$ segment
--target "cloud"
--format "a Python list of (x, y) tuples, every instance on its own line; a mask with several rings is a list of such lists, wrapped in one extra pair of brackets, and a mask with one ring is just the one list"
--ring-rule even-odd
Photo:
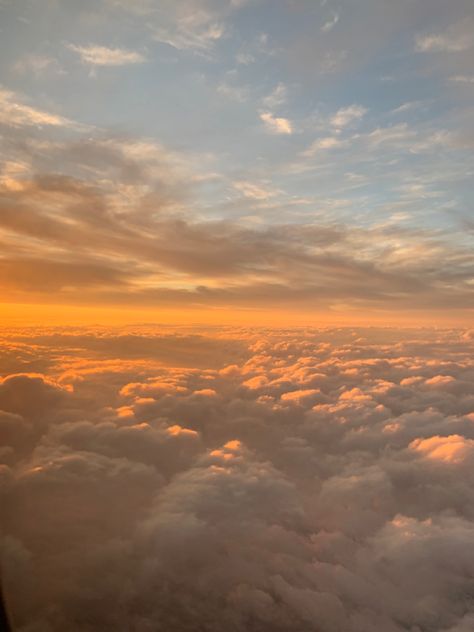
[(4, 88), (0, 88), (0, 124), (7, 125), (12, 127), (35, 126), (69, 127), (74, 125), (71, 121), (64, 117), (41, 110), (28, 105), (22, 102), (22, 98), (14, 92)]
[[(337, 210), (353, 208), (352, 192), (366, 180), (346, 177), (337, 186), (347, 188), (341, 199), (298, 199), (275, 184), (280, 173), (269, 175), (264, 171), (251, 178), (244, 172), (217, 180), (227, 201), (227, 210), (238, 218), (256, 217), (256, 209), (274, 209), (272, 223), (207, 218), (207, 174), (215, 172), (214, 156), (175, 151), (151, 139), (101, 133), (67, 122), (67, 126), (50, 126), (55, 135), (26, 123), (20, 127), (4, 126), (3, 146), (9, 159), (1, 165), (0, 240), (2, 245), (1, 278), (4, 300), (14, 303), (45, 303), (108, 306), (132, 306), (137, 309), (182, 308), (201, 311), (228, 308), (243, 310), (291, 309), (294, 313), (343, 317), (349, 308), (357, 317), (390, 312), (394, 315), (434, 312), (444, 319), (448, 309), (467, 314), (472, 304), (469, 279), (472, 274), (468, 249), (455, 226), (442, 231), (400, 222), (400, 218), (412, 216), (426, 199), (438, 206), (446, 202), (433, 178), (410, 173), (403, 187), (392, 186), (397, 209), (391, 209), (392, 222), (350, 227)], [(372, 128), (362, 134), (351, 131), (363, 109), (359, 104), (340, 109), (323, 121), (322, 129), (330, 128), (301, 153), (301, 169), (321, 174), (329, 172), (336, 157), (359, 175), (369, 164), (378, 183), (386, 177), (386, 161), (426, 156), (442, 146), (446, 152), (456, 141), (451, 132), (414, 127), (405, 122)], [(285, 223), (283, 209), (301, 209), (301, 201), (319, 212), (301, 215), (297, 223)], [(274, 134), (282, 126), (272, 114), (267, 122)], [(291, 165), (284, 165), (291, 179)]]
[(309, 148), (305, 150), (302, 154), (303, 156), (308, 157), (314, 156), (315, 154), (321, 150), (328, 150), (344, 146), (345, 142), (339, 138), (334, 136), (330, 136), (317, 139), (311, 144)]
[[(284, 301), (299, 309), (333, 310), (340, 302), (358, 309), (418, 309), (456, 307), (467, 311), (471, 304), (469, 286), (464, 282), (470, 277), (469, 258), (462, 244), (457, 245), (435, 231), (402, 229), (390, 226), (351, 230), (340, 224), (321, 223), (293, 225), (248, 226), (224, 220), (208, 221), (195, 219), (186, 211), (190, 179), (183, 161), (153, 144), (90, 139), (86, 142), (59, 145), (54, 150), (65, 167), (71, 159), (76, 166), (84, 164), (84, 178), (45, 175), (32, 178), (11, 172), (1, 204), (0, 227), (5, 249), (0, 266), (4, 297), (13, 303), (27, 301), (106, 305), (125, 305), (132, 299), (137, 306), (240, 307), (276, 307)], [(237, 180), (235, 186), (242, 194), (241, 199), (266, 204), (282, 192), (258, 181)], [(366, 138), (374, 148), (390, 142), (404, 144), (412, 137), (404, 125), (372, 131)], [(345, 139), (320, 139), (311, 149), (311, 154), (344, 147)], [(95, 182), (89, 178), (94, 168), (100, 176)], [(117, 179), (128, 184), (116, 187)]]
[(263, 112), (260, 114), (260, 118), (264, 123), (266, 128), (269, 133), (279, 135), (289, 135), (293, 133), (293, 125), (288, 119), (280, 117), (276, 117), (269, 112)]
[(435, 436), (428, 439), (417, 439), (410, 443), (410, 448), (422, 454), (428, 458), (449, 463), (458, 463), (464, 461), (468, 455), (474, 456), (474, 440), (470, 440), (458, 435), (450, 435), (446, 437)]
[(224, 82), (218, 85), (217, 90), (218, 94), (222, 95), (232, 100), (242, 103), (246, 101), (248, 97), (248, 89), (245, 87), (237, 86)]
[(84, 63), (94, 66), (119, 66), (144, 63), (147, 59), (139, 52), (122, 48), (113, 48), (97, 45), (80, 46), (69, 43), (68, 47), (79, 55)]
[(24, 74), (31, 73), (38, 78), (49, 73), (58, 74), (66, 74), (64, 69), (60, 65), (58, 61), (51, 56), (38, 54), (28, 54), (21, 57), (14, 65), (14, 69), (16, 72)]
[(422, 34), (417, 35), (415, 41), (415, 51), (422, 53), (457, 53), (469, 50), (474, 46), (473, 23), (472, 19), (466, 19), (447, 28), (445, 32), (422, 35)]
[(269, 189), (264, 186), (259, 185), (251, 182), (243, 181), (237, 181), (233, 183), (234, 188), (241, 192), (245, 197), (256, 200), (266, 200), (276, 195), (275, 191)]
[[(227, 35), (226, 21), (229, 14), (239, 9), (245, 2), (224, 2), (209, 0), (194, 0), (184, 5), (166, 0), (157, 7), (152, 3), (144, 3), (141, 9), (141, 14), (146, 17), (146, 24), (155, 40), (168, 45), (179, 51), (189, 51), (206, 58), (210, 58), (217, 43)], [(124, 10), (133, 12), (134, 9), (129, 3), (119, 2)]]
[(359, 120), (366, 114), (368, 110), (364, 107), (360, 105), (352, 105), (347, 107), (339, 109), (330, 119), (330, 123), (333, 127), (338, 128), (343, 128)]
[(273, 109), (286, 102), (287, 98), (287, 88), (284, 83), (279, 82), (271, 93), (262, 99), (262, 103), (265, 108)]
[(224, 27), (220, 24), (216, 23), (212, 24), (205, 24), (203, 28), (199, 22), (195, 26), (191, 20), (186, 20), (174, 33), (167, 30), (157, 27), (154, 32), (154, 36), (157, 41), (167, 44), (178, 50), (185, 50), (190, 49), (202, 54), (210, 51), (214, 47), (215, 43), (223, 37), (225, 33)]
[[(202, 630), (217, 632), (224, 625), (233, 629), (371, 632), (417, 628), (465, 631), (473, 615), (468, 595), (474, 564), (470, 543), (474, 535), (472, 341), (464, 330), (347, 328), (253, 329), (221, 327), (168, 329), (138, 325), (126, 329), (88, 328), (3, 328), (0, 399), (3, 583), (16, 628), (25, 628), (101, 630), (124, 625), (133, 629)], [(20, 373), (26, 362), (22, 349), (43, 373)]]
[(321, 28), (321, 31), (326, 32), (328, 32), (332, 30), (336, 25), (339, 21), (340, 17), (340, 13), (334, 12), (329, 20), (325, 22)]
[(457, 83), (466, 84), (474, 84), (474, 76), (464, 75), (455, 75), (451, 77), (450, 76), (449, 80)]

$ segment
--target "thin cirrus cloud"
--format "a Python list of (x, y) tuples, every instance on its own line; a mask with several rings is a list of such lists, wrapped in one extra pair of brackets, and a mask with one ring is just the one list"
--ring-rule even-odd
[(330, 121), (331, 125), (336, 128), (343, 128), (351, 124), (360, 120), (369, 111), (364, 106), (358, 105), (353, 105), (340, 109), (331, 117)]
[(336, 25), (339, 21), (340, 17), (340, 13), (334, 12), (329, 20), (325, 22), (321, 28), (321, 31), (326, 32), (328, 32), (332, 30)]
[(97, 45), (78, 46), (80, 45), (69, 44), (68, 48), (78, 54), (84, 63), (94, 66), (119, 66), (140, 64), (146, 62), (146, 57), (139, 52), (122, 48), (113, 48)]
[(21, 97), (11, 90), (6, 89), (0, 86), (0, 123), (13, 127), (36, 126), (68, 127), (74, 125), (71, 121), (62, 116), (48, 112), (24, 103)]
[(423, 34), (417, 34), (415, 41), (415, 48), (417, 52), (426, 53), (459, 53), (469, 50), (474, 47), (474, 37), (473, 33), (474, 19), (466, 19), (450, 26), (443, 32)]

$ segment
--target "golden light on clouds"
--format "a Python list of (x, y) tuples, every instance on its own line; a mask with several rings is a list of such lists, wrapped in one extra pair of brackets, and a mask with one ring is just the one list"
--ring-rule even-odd
[(474, 227), (472, 207), (474, 13), (471, 0), (186, 0), (124, 0), (64, 1), (0, 0), (0, 535), (0, 581), (14, 632), (469, 632), (474, 629)]

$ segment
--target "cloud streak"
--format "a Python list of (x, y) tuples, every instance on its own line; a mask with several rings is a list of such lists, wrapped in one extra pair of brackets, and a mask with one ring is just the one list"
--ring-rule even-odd
[[(469, 281), (473, 272), (467, 248), (452, 243), (440, 231), (403, 229), (388, 225), (362, 229), (329, 222), (245, 226), (229, 220), (198, 220), (187, 211), (192, 192), (185, 160), (154, 144), (116, 139), (90, 139), (86, 141), (59, 143), (53, 148), (62, 164), (84, 164), (84, 178), (44, 174), (32, 177), (22, 171), (8, 175), (1, 204), (0, 228), (5, 247), (0, 266), (0, 282), (6, 299), (15, 302), (46, 302), (123, 305), (132, 299), (136, 306), (225, 307), (277, 308), (283, 301), (294, 307), (336, 312), (342, 303), (362, 312), (372, 309), (415, 310), (457, 308), (467, 310), (473, 306)], [(232, 187), (241, 193), (242, 204), (272, 204), (283, 193), (264, 183), (237, 180)], [(365, 140), (375, 147), (406, 141), (408, 131), (404, 125), (372, 131)], [(336, 136), (318, 140), (307, 153), (308, 158), (321, 152), (339, 151), (348, 140)], [(338, 124), (346, 123), (354, 114), (338, 113)], [(91, 169), (96, 169), (97, 180), (90, 179)], [(117, 189), (117, 181), (128, 184)]]
[(99, 45), (77, 46), (79, 45), (69, 44), (68, 48), (78, 54), (83, 62), (95, 66), (121, 66), (145, 63), (146, 59), (141, 53), (123, 48), (111, 48)]

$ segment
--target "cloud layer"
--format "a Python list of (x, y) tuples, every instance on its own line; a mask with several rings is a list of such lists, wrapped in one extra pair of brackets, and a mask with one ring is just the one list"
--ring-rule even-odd
[(165, 330), (142, 326), (126, 329), (32, 329), (4, 331), (0, 393), (1, 485), (4, 509), (2, 546), (3, 574), (10, 609), (19, 632), (66, 630), (213, 631), (404, 632), (408, 630), (466, 632), (473, 623), (474, 449), (473, 332), (456, 330), (318, 329), (284, 330), (241, 329)]
[[(198, 169), (196, 155), (175, 152), (153, 141), (93, 133), (87, 136), (71, 122), (24, 105), (14, 107), (14, 94), (4, 92), (5, 116), (14, 108), (15, 120), (24, 131), (6, 129), (4, 144), (12, 154), (0, 180), (0, 241), (4, 247), (0, 261), (0, 287), (5, 301), (97, 305), (133, 305), (139, 307), (209, 309), (221, 308), (284, 309), (320, 314), (353, 310), (357, 315), (390, 310), (392, 314), (437, 310), (441, 318), (472, 309), (472, 259), (467, 238), (432, 227), (403, 227), (392, 222), (363, 226), (322, 215), (301, 222), (260, 222), (257, 214), (280, 209), (282, 192), (267, 180), (232, 180), (230, 205), (249, 212), (247, 220), (200, 215), (192, 206), (211, 177)], [(401, 145), (418, 143), (404, 124), (375, 130), (365, 137), (347, 138), (344, 131), (365, 114), (363, 106), (354, 105), (337, 111), (329, 122), (335, 136), (320, 138), (301, 154), (324, 162), (327, 153), (349, 151), (352, 143), (383, 153), (387, 144)], [(402, 186), (399, 194), (409, 202), (414, 195), (437, 197), (417, 182)], [(265, 120), (270, 132), (288, 134), (292, 125), (269, 114)], [(41, 130), (25, 131), (25, 126), (58, 126), (56, 141), (45, 140)], [(61, 174), (54, 171), (59, 161), (62, 165)]]

